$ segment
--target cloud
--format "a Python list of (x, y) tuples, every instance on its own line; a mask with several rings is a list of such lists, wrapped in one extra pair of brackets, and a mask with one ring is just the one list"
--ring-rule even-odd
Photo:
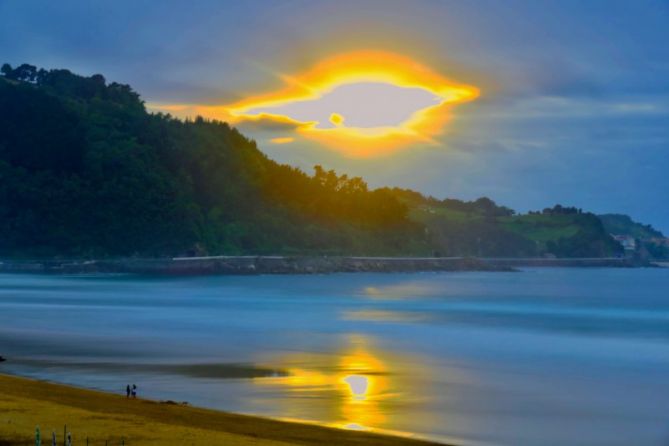
[(271, 138), (269, 141), (274, 144), (284, 144), (291, 143), (295, 141), (295, 138), (291, 137), (274, 137), (276, 138)]
[(435, 144), (434, 136), (439, 135), (450, 120), (453, 106), (475, 100), (479, 95), (479, 89), (474, 86), (455, 82), (406, 55), (376, 50), (360, 50), (327, 57), (301, 73), (280, 75), (284, 86), (273, 91), (252, 95), (238, 102), (218, 107), (235, 121), (274, 119), (294, 122), (300, 135), (318, 142), (323, 146), (355, 158), (386, 156), (416, 144)]
[(238, 122), (234, 125), (239, 129), (251, 133), (282, 133), (291, 132), (297, 129), (302, 124), (282, 118), (270, 115), (261, 115), (256, 119), (246, 119)]

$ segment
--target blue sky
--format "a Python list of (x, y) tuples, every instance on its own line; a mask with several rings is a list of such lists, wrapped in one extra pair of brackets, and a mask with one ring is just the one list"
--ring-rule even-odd
[(147, 102), (211, 104), (228, 103), (281, 85), (275, 73), (297, 73), (331, 54), (360, 49), (376, 49), (409, 55), (448, 77), (483, 88), (480, 99), (455, 108), (453, 123), (435, 146), (417, 146), (382, 159), (351, 159), (307, 141), (276, 145), (266, 142), (270, 135), (264, 128), (244, 128), (272, 158), (308, 169), (316, 163), (365, 178), (372, 186), (393, 185), (413, 188), (435, 196), (471, 199), (484, 195), (523, 212), (560, 203), (599, 212), (622, 212), (669, 232), (669, 1), (370, 1), (146, 1), (140, 0), (111, 2), (2, 0), (0, 4), (0, 60), (14, 65), (26, 62), (48, 68), (64, 67), (83, 74), (103, 73), (108, 79), (131, 84)]

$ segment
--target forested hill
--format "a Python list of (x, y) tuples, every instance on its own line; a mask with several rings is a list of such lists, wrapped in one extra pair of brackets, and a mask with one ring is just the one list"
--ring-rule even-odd
[(607, 231), (613, 234), (617, 234), (626, 235), (641, 240), (646, 240), (656, 238), (665, 238), (664, 234), (650, 225), (636, 222), (630, 216), (622, 214), (603, 214), (598, 216), (603, 223)]
[(183, 121), (164, 114), (148, 114), (138, 94), (125, 84), (108, 83), (102, 75), (82, 77), (65, 70), (42, 70), (26, 64), (13, 68), (5, 63), (0, 78), (0, 257), (70, 257), (268, 254), (425, 255), (485, 255), (516, 256), (553, 254), (559, 256), (605, 256), (619, 253), (620, 246), (610, 238), (595, 215), (580, 212), (567, 218), (549, 213), (519, 216), (485, 198), (469, 203), (453, 200), (435, 200), (412, 191), (384, 188), (371, 191), (363, 180), (315, 167), (313, 175), (268, 159), (252, 141), (225, 123), (200, 119)]
[(669, 241), (662, 232), (647, 224), (644, 224), (634, 221), (630, 216), (622, 214), (604, 214), (598, 216), (608, 233), (629, 237), (635, 239), (637, 250), (642, 255), (652, 258), (664, 260), (669, 259)]

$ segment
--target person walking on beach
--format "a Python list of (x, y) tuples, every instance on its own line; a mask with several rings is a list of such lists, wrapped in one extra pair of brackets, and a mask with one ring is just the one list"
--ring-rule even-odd
[(132, 386), (132, 398), (136, 398), (137, 396), (137, 387), (134, 383)]
[(126, 398), (130, 398), (131, 390), (129, 383), (126, 387)]

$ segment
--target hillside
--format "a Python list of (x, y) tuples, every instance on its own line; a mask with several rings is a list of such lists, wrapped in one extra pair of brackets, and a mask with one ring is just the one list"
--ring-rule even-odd
[(101, 74), (83, 78), (66, 70), (42, 70), (26, 64), (14, 69), (5, 63), (0, 80), (0, 257), (74, 257), (269, 254), (427, 255), (532, 256), (550, 254), (557, 256), (606, 256), (618, 253), (620, 246), (610, 238), (597, 218), (585, 212), (566, 216), (554, 211), (522, 216), (484, 197), (471, 203), (452, 199), (438, 200), (413, 191), (385, 188), (371, 190), (361, 178), (351, 178), (316, 166), (312, 175), (268, 159), (253, 142), (225, 123), (200, 119), (182, 121), (165, 114), (149, 114), (139, 96), (129, 86), (107, 81)]
[(630, 216), (622, 214), (604, 214), (598, 216), (604, 225), (605, 229), (610, 233), (630, 236), (642, 240), (646, 240), (654, 238), (664, 238), (663, 233), (657, 230), (650, 225), (647, 225), (634, 221)]
[(420, 243), (420, 230), (407, 219), (407, 209), (384, 191), (371, 191), (360, 178), (347, 178), (317, 167), (312, 177), (289, 166), (276, 164), (259, 151), (255, 143), (224, 123), (201, 120), (183, 122), (165, 115), (147, 113), (138, 95), (129, 86), (113, 83), (107, 84), (102, 76), (81, 77), (64, 70), (43, 71), (26, 65), (15, 69), (5, 68), (5, 79), (0, 82), (0, 254), (6, 256), (64, 256), (210, 254), (297, 252), (387, 254), (410, 252)]
[(536, 212), (519, 215), (509, 208), (497, 204), (485, 197), (469, 202), (453, 199), (440, 200), (430, 197), (425, 197), (413, 191), (392, 189), (393, 193), (410, 208), (409, 218), (425, 226), (428, 233), (429, 244), (439, 255), (474, 255), (492, 257), (526, 257), (543, 256), (568, 257), (597, 257), (616, 256), (621, 253), (621, 247), (608, 235), (601, 222), (594, 214), (559, 205)]
[(598, 216), (608, 233), (622, 236), (631, 237), (637, 241), (638, 248), (640, 255), (656, 259), (669, 259), (669, 241), (662, 232), (654, 228), (650, 225), (640, 223), (633, 220), (630, 216), (622, 214), (605, 214)]

